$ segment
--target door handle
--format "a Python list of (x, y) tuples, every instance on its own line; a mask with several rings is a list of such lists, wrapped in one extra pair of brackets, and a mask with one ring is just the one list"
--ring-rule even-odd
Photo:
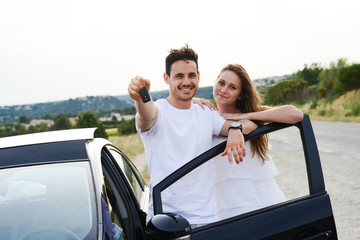
[(332, 233), (331, 230), (327, 230), (329, 231), (325, 231), (309, 237), (302, 239), (305, 240), (327, 240), (331, 238), (332, 237)]

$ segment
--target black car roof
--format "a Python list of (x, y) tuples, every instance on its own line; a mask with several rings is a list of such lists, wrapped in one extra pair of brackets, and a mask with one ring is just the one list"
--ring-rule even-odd
[(48, 163), (54, 163), (76, 161), (80, 161), (89, 160), (86, 151), (85, 140), (73, 140), (71, 141), (67, 141), (57, 142), (38, 144), (0, 149), (0, 168), (14, 167), (17, 166), (32, 165)]
[(82, 129), (59, 131), (50, 132), (10, 137), (0, 139), (0, 168), (49, 163), (63, 162), (88, 160), (85, 143), (86, 140), (93, 138), (94, 128), (92, 129)]

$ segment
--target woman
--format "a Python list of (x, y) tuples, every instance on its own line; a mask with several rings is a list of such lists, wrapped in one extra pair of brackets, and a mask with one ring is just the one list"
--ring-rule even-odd
[[(246, 142), (246, 156), (240, 165), (230, 165), (226, 158), (220, 156), (214, 157), (215, 175), (215, 189), (216, 203), (220, 219), (224, 219), (281, 202), (286, 200), (285, 196), (276, 183), (274, 178), (278, 173), (276, 168), (271, 158), (268, 154), (269, 144), (267, 135), (264, 135)], [(243, 67), (237, 64), (229, 64), (222, 69), (216, 81), (213, 91), (213, 95), (219, 111), (226, 119), (230, 119), (244, 121), (244, 133), (246, 134), (256, 129), (250, 124), (255, 122), (257, 126), (262, 126), (268, 122), (272, 122), (295, 123), (302, 120), (303, 114), (301, 110), (289, 105), (273, 108), (261, 106), (260, 98), (247, 73)], [(227, 139), (218, 137), (213, 140), (213, 144), (216, 145)], [(198, 100), (197, 103), (205, 104), (204, 100)]]

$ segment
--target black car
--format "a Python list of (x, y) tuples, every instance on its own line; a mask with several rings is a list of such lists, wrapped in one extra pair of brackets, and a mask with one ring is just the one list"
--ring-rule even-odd
[(309, 194), (267, 207), (197, 228), (192, 230), (187, 220), (175, 213), (162, 213), (161, 192), (182, 177), (223, 151), (226, 143), (222, 143), (199, 156), (170, 175), (153, 188), (154, 211), (155, 215), (148, 223), (145, 222), (150, 196), (150, 192), (140, 173), (124, 153), (107, 140), (92, 137), (95, 129), (66, 130), (2, 138), (0, 140), (0, 239), (159, 239), (338, 239), (329, 196), (326, 191), (317, 147), (309, 117), (305, 115), (304, 120), (296, 124), (288, 124), (272, 123), (258, 129), (244, 137), (247, 141), (262, 134), (266, 134), (290, 127), (298, 128), (302, 142), (308, 180)]

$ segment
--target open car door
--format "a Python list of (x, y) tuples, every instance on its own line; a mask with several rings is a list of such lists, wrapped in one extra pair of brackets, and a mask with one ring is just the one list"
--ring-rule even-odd
[[(281, 203), (236, 216), (203, 226), (203, 227), (192, 229), (191, 238), (196, 240), (201, 239), (207, 240), (212, 239), (220, 239), (224, 240), (229, 239), (337, 239), (336, 229), (329, 195), (326, 191), (324, 181), (319, 155), (315, 138), (309, 117), (308, 115), (304, 115), (303, 121), (293, 124), (271, 123), (255, 130), (255, 131), (245, 137), (245, 141), (249, 141), (253, 138), (264, 134), (268, 134), (286, 128), (297, 128), (302, 146), (305, 172), (307, 173), (308, 193)], [(153, 188), (154, 215), (163, 213), (162, 207), (161, 192), (188, 173), (222, 152), (225, 148), (227, 142), (223, 142), (197, 157), (170, 175)]]

